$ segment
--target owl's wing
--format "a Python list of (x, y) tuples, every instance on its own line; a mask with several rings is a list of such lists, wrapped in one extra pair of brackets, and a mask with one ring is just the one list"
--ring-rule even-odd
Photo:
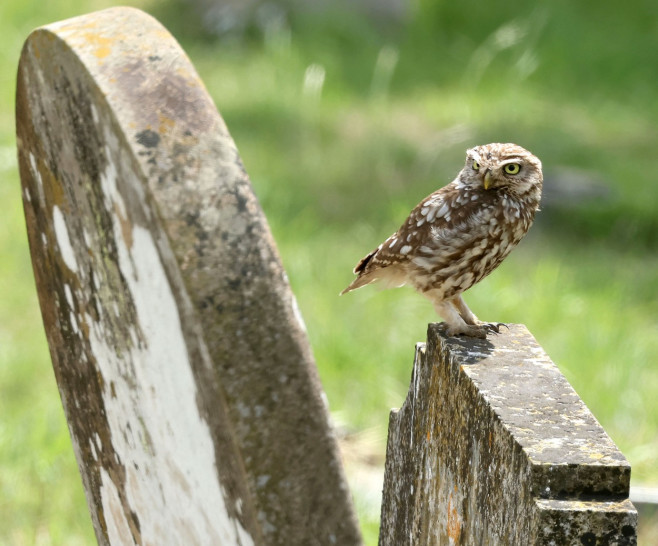
[(406, 274), (404, 266), (417, 254), (418, 249), (427, 245), (432, 230), (446, 230), (451, 228), (453, 220), (462, 218), (467, 211), (457, 211), (459, 191), (455, 181), (428, 196), (415, 207), (400, 228), (375, 249), (359, 261), (354, 270), (357, 277), (341, 294), (379, 280), (384, 280), (388, 286), (399, 286), (404, 284)]
[(402, 226), (374, 251), (361, 261), (354, 272), (367, 272), (373, 268), (386, 267), (396, 264), (404, 264), (417, 257), (430, 254), (445, 253), (448, 260), (454, 252), (462, 251), (483, 235), (483, 219), (488, 216), (487, 212), (492, 210), (496, 195), (492, 192), (474, 190), (465, 191), (455, 181), (430, 195), (420, 202), (412, 211)]

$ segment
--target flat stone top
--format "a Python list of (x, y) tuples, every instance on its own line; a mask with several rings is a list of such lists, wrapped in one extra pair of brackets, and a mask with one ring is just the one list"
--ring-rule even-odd
[(584, 468), (598, 467), (598, 472), (586, 479), (606, 479), (613, 473), (620, 482), (607, 490), (611, 493), (623, 494), (630, 476), (630, 466), (628, 462), (560, 371), (523, 324), (510, 324), (508, 329), (503, 327), (499, 335), (492, 334), (485, 340), (461, 337), (446, 337), (441, 324), (431, 324), (428, 333), (428, 341), (436, 343), (441, 353), (451, 356), (451, 362), (470, 378), (487, 405), (492, 409), (517, 443), (521, 446), (533, 467), (540, 467), (543, 474), (559, 471), (559, 467), (583, 466), (584, 475), (589, 473)]

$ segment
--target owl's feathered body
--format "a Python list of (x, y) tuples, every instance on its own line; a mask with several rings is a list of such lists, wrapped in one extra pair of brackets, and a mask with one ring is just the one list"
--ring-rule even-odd
[(347, 292), (376, 281), (382, 281), (388, 287), (410, 285), (432, 301), (438, 314), (448, 323), (449, 333), (483, 337), (491, 330), (497, 331), (497, 325), (480, 322), (461, 299), (461, 294), (494, 270), (526, 234), (532, 224), (540, 202), (543, 177), (540, 160), (523, 148), (514, 144), (493, 143), (468, 150), (465, 166), (453, 182), (431, 194), (416, 206), (402, 226), (376, 249), (362, 259), (353, 270), (357, 277), (342, 293)]

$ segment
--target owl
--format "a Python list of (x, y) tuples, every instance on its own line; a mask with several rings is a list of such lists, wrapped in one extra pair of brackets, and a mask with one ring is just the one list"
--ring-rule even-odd
[(437, 313), (447, 323), (448, 335), (461, 335), (483, 338), (490, 332), (497, 332), (502, 324), (481, 322), (468, 307), (462, 297), (463, 293), (494, 270), (528, 232), (540, 203), (543, 178), (541, 161), (523, 147), (509, 143), (492, 143), (467, 150), (465, 165), (454, 181), (428, 196), (417, 205), (400, 228), (359, 262), (353, 270), (357, 277), (341, 294), (380, 280), (387, 287), (410, 285), (431, 301)]

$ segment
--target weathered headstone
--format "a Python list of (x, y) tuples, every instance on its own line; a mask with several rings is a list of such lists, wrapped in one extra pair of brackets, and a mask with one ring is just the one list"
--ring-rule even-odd
[(515, 325), (486, 340), (447, 338), (440, 325), (429, 326), (427, 343), (417, 345), (410, 389), (402, 409), (391, 413), (389, 429), (379, 545), (385, 546), (464, 544), (469, 545), (630, 545), (636, 543), (637, 513), (628, 498), (631, 467), (557, 368), (523, 325)]
[(46, 26), (32, 33), (24, 46), (18, 71), (17, 136), (25, 212), (35, 277), (53, 364), (98, 541), (102, 544), (357, 544), (361, 541), (305, 330), (266, 222), (227, 128), (183, 50), (161, 25), (138, 9), (116, 8)]

